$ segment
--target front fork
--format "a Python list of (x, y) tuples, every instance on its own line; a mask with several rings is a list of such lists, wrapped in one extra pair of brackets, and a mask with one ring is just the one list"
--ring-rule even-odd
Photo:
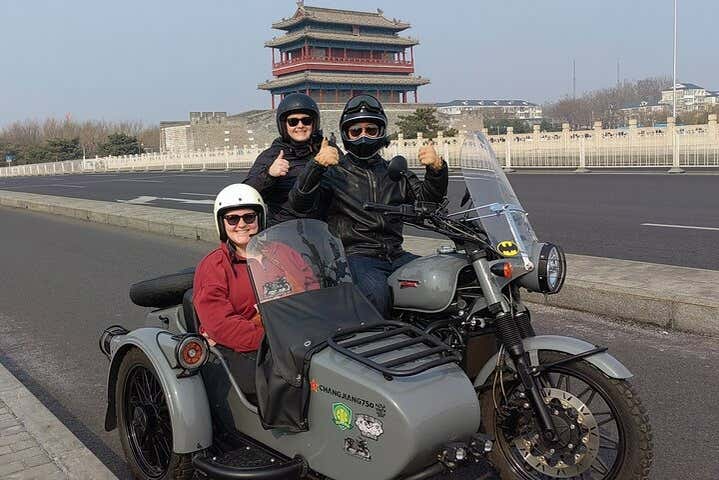
[(519, 313), (516, 318), (497, 284), (494, 280), (484, 251), (479, 249), (470, 252), (469, 255), (484, 295), (487, 300), (489, 311), (495, 315), (495, 324), (498, 337), (514, 364), (520, 380), (529, 398), (530, 404), (538, 420), (539, 426), (545, 439), (552, 441), (557, 438), (555, 428), (542, 394), (542, 388), (538, 377), (531, 374), (532, 365), (528, 354), (524, 349), (522, 340), (523, 336), (533, 336), (533, 331), (526, 312)]

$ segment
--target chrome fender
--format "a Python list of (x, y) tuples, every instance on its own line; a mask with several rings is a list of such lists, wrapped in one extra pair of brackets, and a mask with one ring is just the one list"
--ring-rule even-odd
[(126, 353), (133, 347), (141, 350), (150, 360), (161, 383), (166, 397), (172, 425), (173, 437), (173, 451), (179, 454), (190, 453), (207, 448), (212, 445), (212, 433), (210, 409), (204, 384), (199, 374), (177, 379), (177, 374), (183, 371), (176, 364), (174, 351), (177, 342), (167, 330), (156, 328), (139, 328), (126, 334), (113, 337), (110, 344), (111, 359), (108, 377), (108, 405), (105, 420), (105, 428), (108, 432), (116, 427), (115, 392), (119, 367)]
[[(550, 335), (546, 335), (527, 338), (523, 340), (524, 349), (529, 353), (532, 367), (539, 364), (538, 354), (539, 350), (556, 351), (574, 355), (594, 349), (596, 345), (573, 337)], [(588, 362), (598, 368), (609, 377), (617, 379), (626, 379), (634, 376), (621, 362), (607, 352), (602, 352), (583, 358)], [(474, 382), (475, 387), (483, 385), (492, 374), (496, 366), (498, 354), (494, 354), (481, 369)]]

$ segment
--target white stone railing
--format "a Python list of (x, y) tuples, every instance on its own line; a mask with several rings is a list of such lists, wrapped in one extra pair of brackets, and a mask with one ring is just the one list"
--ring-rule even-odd
[[(668, 119), (667, 126), (662, 128), (637, 128), (636, 120), (630, 120), (628, 129), (602, 129), (601, 122), (595, 122), (593, 130), (571, 131), (565, 123), (561, 132), (540, 132), (537, 125), (530, 134), (514, 134), (510, 127), (505, 135), (487, 135), (501, 164), (506, 168), (527, 169), (548, 168), (585, 170), (601, 168), (686, 167), (719, 167), (719, 132), (716, 115), (709, 115), (709, 123), (704, 125), (675, 126), (672, 118)], [(261, 151), (265, 149), (266, 145), (229, 149), (204, 150), (180, 153), (156, 153), (15, 166), (0, 168), (0, 177), (70, 174), (77, 173), (162, 171), (175, 170), (225, 170), (249, 168)], [(434, 139), (423, 138), (405, 139), (401, 135), (384, 150), (386, 159), (400, 154), (406, 157), (413, 168), (419, 166), (417, 155), (419, 148), (431, 140), (440, 154), (445, 158), (451, 167), (458, 167), (461, 137), (444, 137), (440, 134)]]

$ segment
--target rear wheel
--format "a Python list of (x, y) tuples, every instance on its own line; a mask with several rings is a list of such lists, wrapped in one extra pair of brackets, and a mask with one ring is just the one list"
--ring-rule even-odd
[[(639, 396), (628, 381), (609, 378), (586, 360), (577, 360), (550, 368), (541, 376), (542, 392), (558, 436), (554, 441), (545, 440), (540, 433), (522, 386), (510, 373), (504, 375), (504, 390), (498, 381), (495, 388), (488, 390), (481, 395), (482, 422), (486, 431), (495, 436), (496, 442), (490, 458), (504, 479), (525, 480), (575, 479), (580, 480), (648, 480), (653, 456), (651, 427)], [(564, 353), (543, 351), (539, 357), (542, 365), (567, 358)]]
[(116, 391), (116, 403), (119, 433), (121, 441), (129, 467), (136, 478), (144, 480), (179, 480), (190, 479), (194, 472), (191, 463), (190, 455), (173, 453), (172, 426), (164, 391), (151, 362), (141, 350), (133, 348), (125, 355), (119, 368)]

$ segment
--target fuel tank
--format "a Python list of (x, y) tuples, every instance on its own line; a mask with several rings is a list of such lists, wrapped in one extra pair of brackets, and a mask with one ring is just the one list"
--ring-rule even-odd
[(389, 277), (388, 282), (392, 291), (394, 308), (430, 313), (442, 311), (449, 306), (453, 299), (455, 293), (460, 272), (465, 268), (471, 268), (471, 265), (465, 254), (451, 253), (440, 253), (418, 258), (398, 269)]

